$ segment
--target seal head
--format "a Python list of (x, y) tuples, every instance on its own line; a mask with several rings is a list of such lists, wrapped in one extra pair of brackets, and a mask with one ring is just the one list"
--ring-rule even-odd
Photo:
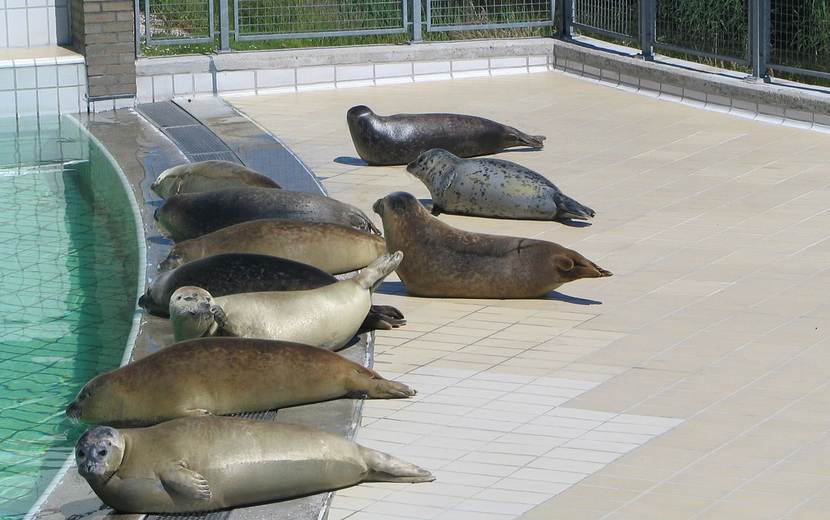
[(104, 426), (99, 426), (85, 432), (77, 442), (75, 450), (75, 460), (79, 474), (83, 477), (94, 487), (103, 487), (118, 470), (122, 462), (125, 449), (125, 440), (118, 430)]
[(214, 304), (213, 298), (209, 292), (201, 288), (193, 286), (185, 286), (176, 290), (170, 298), (169, 311), (171, 323), (176, 341), (212, 335), (218, 329), (216, 314), (221, 312), (218, 306)]
[(106, 387), (106, 378), (109, 376), (105, 373), (97, 376), (88, 382), (79, 392), (76, 397), (67, 407), (65, 412), (68, 418), (79, 419), (88, 423), (100, 422), (96, 419), (109, 416), (108, 398), (105, 391), (101, 392), (97, 391), (102, 387)]

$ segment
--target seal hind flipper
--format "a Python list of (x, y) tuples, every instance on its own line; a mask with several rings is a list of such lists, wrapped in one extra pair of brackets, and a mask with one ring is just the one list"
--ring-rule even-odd
[(585, 206), (565, 195), (560, 192), (556, 195), (555, 200), (557, 207), (556, 219), (575, 219), (586, 220), (595, 217), (595, 211), (589, 207)]
[(387, 276), (397, 268), (404, 256), (400, 250), (393, 253), (387, 254), (380, 256), (360, 272), (354, 279), (362, 288), (373, 290)]
[(389, 330), (406, 325), (406, 320), (403, 314), (396, 308), (391, 306), (373, 305), (357, 333), (363, 333), (375, 330)]
[(511, 146), (516, 146), (523, 145), (531, 147), (531, 148), (540, 149), (544, 147), (544, 142), (547, 136), (541, 135), (530, 135), (511, 127), (509, 137), (513, 139), (516, 142)]
[(177, 461), (160, 471), (158, 475), (164, 488), (170, 493), (174, 493), (193, 500), (209, 501), (212, 495), (209, 484), (205, 478), (200, 474), (190, 469), (185, 461)]
[(416, 395), (417, 391), (402, 383), (385, 379), (377, 373), (370, 369), (363, 367), (359, 367), (354, 369), (348, 377), (349, 379), (347, 386), (355, 393), (364, 395), (369, 398), (379, 399), (402, 398), (407, 398)]
[(403, 461), (385, 453), (364, 447), (360, 445), (360, 451), (363, 456), (364, 461), (369, 468), (369, 472), (363, 481), (386, 482), (429, 482), (435, 480), (435, 477), (428, 471), (413, 464)]

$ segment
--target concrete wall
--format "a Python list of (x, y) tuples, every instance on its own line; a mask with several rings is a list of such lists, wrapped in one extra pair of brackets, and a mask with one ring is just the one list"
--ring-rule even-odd
[(0, 9), (0, 48), (20, 48), (64, 44), (71, 42), (69, 26), (69, 18), (67, 0), (5, 0)]

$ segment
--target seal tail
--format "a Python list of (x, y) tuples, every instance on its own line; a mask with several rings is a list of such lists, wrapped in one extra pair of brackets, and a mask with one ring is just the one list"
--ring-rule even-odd
[(544, 142), (547, 136), (541, 135), (530, 135), (515, 129), (512, 129), (511, 135), (515, 141), (514, 147), (522, 145), (537, 149), (540, 149), (544, 147)]
[(595, 217), (595, 211), (589, 207), (585, 206), (563, 194), (559, 193), (556, 199), (557, 210), (556, 219), (575, 219), (586, 220)]
[(385, 254), (380, 256), (365, 268), (354, 278), (359, 285), (366, 289), (373, 289), (387, 276), (398, 267), (403, 258), (403, 252), (397, 251), (391, 254)]
[(436, 478), (428, 471), (413, 464), (403, 461), (385, 453), (360, 446), (360, 450), (364, 460), (368, 467), (369, 471), (364, 481), (385, 482), (408, 482), (412, 483), (433, 481)]

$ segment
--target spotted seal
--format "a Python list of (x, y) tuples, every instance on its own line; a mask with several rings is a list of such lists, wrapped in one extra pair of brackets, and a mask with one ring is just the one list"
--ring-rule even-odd
[(158, 176), (151, 186), (152, 190), (160, 197), (165, 199), (174, 195), (209, 191), (231, 187), (246, 187), (281, 188), (279, 184), (267, 177), (240, 164), (228, 161), (216, 160), (209, 160), (178, 165), (167, 169)]
[(363, 447), (343, 437), (304, 427), (274, 422), (225, 417), (180, 418), (151, 427), (119, 430), (104, 426), (93, 428), (82, 435), (75, 448), (75, 461), (79, 473), (105, 504), (122, 513), (172, 513), (199, 512), (273, 501), (347, 487), (365, 481), (402, 482), (427, 482), (435, 479), (428, 471), (384, 453)]
[(387, 116), (379, 116), (366, 106), (360, 105), (347, 110), (347, 121), (352, 140), (359, 156), (371, 165), (395, 165), (406, 164), (416, 159), (420, 153), (433, 148), (442, 148), (462, 157), (467, 157), (497, 153), (509, 148), (523, 146), (542, 149), (545, 135), (529, 135), (514, 128), (480, 117), (465, 115), (438, 113), (416, 114), (399, 114)]
[(228, 226), (257, 219), (276, 218), (312, 222), (325, 222), (344, 225), (369, 233), (381, 234), (367, 216), (357, 208), (329, 197), (312, 193), (252, 187), (238, 188), (228, 188), (207, 192), (176, 195), (166, 199), (163, 205), (155, 211), (154, 217), (161, 232), (176, 242), (194, 238)]
[(80, 391), (66, 410), (66, 415), (89, 423), (128, 426), (153, 424), (178, 417), (226, 414), (269, 410), (339, 398), (351, 394), (365, 395), (371, 398), (400, 398), (414, 395), (415, 391), (403, 384), (385, 379), (375, 372), (332, 352), (311, 346), (282, 341), (229, 338), (203, 338), (176, 343), (153, 354), (93, 378)]
[(594, 210), (577, 202), (564, 194), (548, 179), (536, 172), (513, 162), (497, 159), (463, 159), (443, 149), (433, 149), (423, 153), (407, 166), (407, 171), (423, 182), (432, 194), (432, 215), (445, 213), (486, 217), (541, 220), (589, 219), (595, 216)]
[(523, 238), (475, 233), (453, 228), (434, 217), (409, 193), (397, 192), (378, 200), (372, 208), (381, 216), (388, 247), (403, 251), (405, 256), (397, 271), (408, 292), (418, 296), (472, 298), (531, 298), (540, 297), (568, 282), (583, 278), (610, 277), (612, 273), (596, 265), (577, 252), (551, 242)]

